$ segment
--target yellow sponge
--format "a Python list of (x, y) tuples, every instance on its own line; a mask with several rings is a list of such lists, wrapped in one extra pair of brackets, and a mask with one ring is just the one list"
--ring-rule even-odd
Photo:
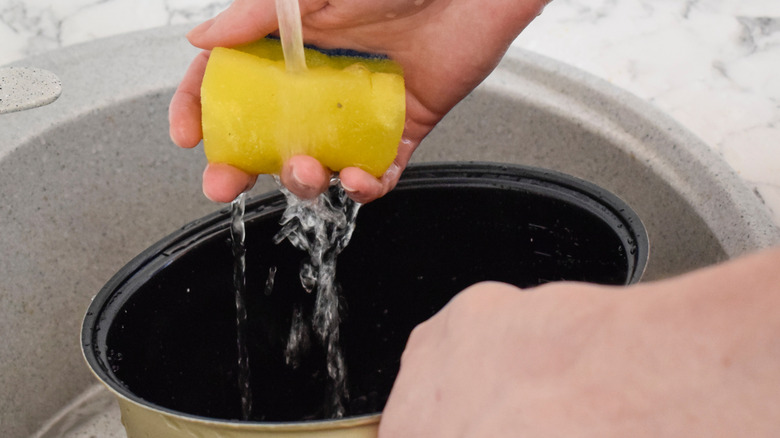
[(283, 162), (289, 157), (299, 154), (311, 155), (332, 170), (338, 171), (346, 167), (356, 166), (377, 177), (382, 175), (395, 158), (405, 120), (405, 96), (403, 76), (400, 66), (391, 60), (349, 56), (332, 56), (307, 48), (305, 54), (308, 68), (305, 72), (293, 73), (286, 71), (280, 41), (272, 39), (265, 39), (234, 49), (216, 48), (212, 51), (203, 80), (201, 94), (204, 149), (209, 162), (230, 164), (252, 174), (279, 173)]

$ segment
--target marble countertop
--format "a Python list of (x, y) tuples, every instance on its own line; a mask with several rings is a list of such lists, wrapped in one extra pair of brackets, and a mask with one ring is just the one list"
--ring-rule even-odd
[[(540, 17), (516, 40), (515, 45), (567, 63), (601, 78), (652, 103), (672, 116), (720, 154), (764, 201), (780, 226), (780, 2), (764, 0), (554, 0)], [(224, 9), (230, 2), (221, 0), (69, 0), (58, 2), (43, 0), (0, 0), (0, 65), (69, 45), (126, 32), (167, 25), (203, 21)]]

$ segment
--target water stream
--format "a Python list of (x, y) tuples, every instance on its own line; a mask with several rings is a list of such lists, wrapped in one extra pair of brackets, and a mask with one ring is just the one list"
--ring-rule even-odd
[[(329, 418), (339, 418), (344, 416), (344, 402), (348, 399), (347, 386), (347, 372), (339, 339), (340, 309), (340, 287), (336, 277), (336, 267), (337, 257), (348, 245), (355, 227), (357, 215), (360, 205), (349, 198), (336, 178), (327, 192), (314, 199), (302, 200), (280, 185), (280, 189), (287, 199), (287, 205), (280, 220), (281, 228), (274, 237), (274, 243), (278, 244), (286, 240), (295, 247), (307, 253), (299, 272), (300, 283), (306, 292), (316, 294), (311, 321), (306, 321), (303, 316), (305, 312), (299, 306), (293, 309), (292, 322), (285, 354), (286, 365), (297, 367), (302, 356), (307, 353), (311, 341), (308, 335), (310, 328), (327, 353), (324, 366), (328, 374), (330, 386), (324, 408), (325, 416)], [(241, 194), (231, 205), (231, 236), (234, 261), (233, 283), (237, 315), (238, 385), (240, 391), (243, 421), (252, 417), (252, 391), (249, 383), (250, 367), (247, 346), (247, 334), (246, 285), (246, 256), (244, 219), (245, 195)], [(267, 296), (273, 289), (276, 267), (270, 267), (264, 291)]]
[[(347, 372), (339, 340), (340, 306), (340, 286), (336, 279), (336, 264), (338, 256), (348, 244), (354, 230), (357, 216), (360, 205), (349, 198), (336, 179), (327, 192), (312, 200), (301, 200), (282, 187), (288, 203), (281, 220), (282, 227), (273, 240), (278, 244), (287, 239), (293, 246), (306, 252), (307, 256), (300, 268), (300, 281), (305, 290), (316, 295), (311, 327), (326, 351), (326, 366), (330, 382), (330, 400), (326, 402), (326, 417), (337, 418), (344, 416), (344, 402), (348, 397), (346, 383)], [(300, 309), (294, 309), (293, 322), (286, 352), (287, 364), (295, 365), (308, 343)]]
[(241, 401), (242, 420), (250, 420), (252, 413), (252, 392), (250, 384), (250, 369), (246, 338), (247, 334), (246, 283), (246, 256), (244, 216), (245, 208), (245, 194), (241, 193), (231, 204), (231, 224), (230, 231), (234, 261), (233, 282), (236, 312), (238, 367), (238, 384)]

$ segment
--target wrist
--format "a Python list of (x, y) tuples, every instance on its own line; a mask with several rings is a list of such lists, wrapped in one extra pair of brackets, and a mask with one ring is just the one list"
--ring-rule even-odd
[(780, 385), (780, 336), (780, 312), (775, 311), (780, 305), (780, 250), (775, 249), (691, 273), (674, 279), (638, 285), (621, 298), (619, 327), (632, 338), (626, 344), (626, 366), (634, 369), (632, 390), (643, 393), (653, 405), (662, 407), (662, 414), (655, 415), (664, 421), (658, 424), (660, 435), (688, 434), (697, 435), (694, 430), (721, 430), (724, 436), (760, 436), (778, 426), (775, 414), (780, 408), (780, 399), (775, 388)]

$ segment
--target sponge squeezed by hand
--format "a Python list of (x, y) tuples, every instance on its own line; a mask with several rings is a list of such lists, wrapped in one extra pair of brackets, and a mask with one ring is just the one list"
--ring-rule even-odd
[(268, 38), (237, 48), (216, 48), (212, 51), (203, 80), (201, 95), (204, 148), (208, 162), (229, 164), (251, 174), (278, 174), (284, 161), (294, 155), (303, 154), (312, 156), (334, 172), (347, 167), (357, 167), (377, 177), (381, 176), (394, 160), (403, 129), (405, 116), (405, 94), (402, 70), (398, 64), (388, 59), (362, 56), (331, 55), (309, 48), (305, 49), (306, 70), (291, 72), (286, 69), (281, 44), (278, 40)]

